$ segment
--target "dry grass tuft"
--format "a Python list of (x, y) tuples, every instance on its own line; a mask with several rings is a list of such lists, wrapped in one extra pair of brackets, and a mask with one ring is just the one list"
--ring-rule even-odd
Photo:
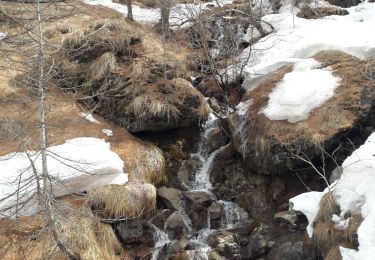
[(358, 249), (359, 244), (358, 239), (357, 231), (363, 220), (362, 216), (356, 215), (351, 217), (350, 217), (349, 221), (348, 226), (344, 231), (344, 238), (345, 242), (349, 245), (347, 247), (355, 249)]
[(107, 52), (103, 54), (99, 58), (92, 63), (90, 67), (90, 78), (94, 80), (101, 80), (107, 75), (115, 70), (116, 66), (116, 58), (114, 54), (110, 52)]
[(326, 256), (325, 259), (326, 260), (342, 260), (342, 257), (340, 251), (340, 246), (338, 246), (340, 245), (336, 246), (330, 250), (329, 251)]
[(77, 30), (75, 31), (70, 33), (65, 36), (62, 40), (61, 47), (67, 49), (72, 49), (79, 48), (81, 45), (84, 38), (84, 32), (81, 30)]
[(323, 222), (330, 223), (334, 214), (339, 215), (340, 213), (340, 208), (338, 204), (336, 202), (331, 192), (327, 192), (321, 199), (319, 205), (319, 210), (316, 216), (315, 221), (316, 222)]
[(313, 236), (312, 241), (313, 239), (314, 246), (319, 249), (323, 256), (327, 255), (330, 250), (337, 245), (342, 242), (343, 232), (343, 231), (335, 229), (333, 223), (329, 223), (319, 222), (314, 226)]
[(89, 193), (89, 204), (98, 215), (104, 218), (113, 219), (129, 218), (134, 219), (142, 217), (146, 213), (154, 210), (156, 206), (156, 189), (152, 184), (129, 182), (126, 186), (116, 185), (109, 185), (98, 187)]

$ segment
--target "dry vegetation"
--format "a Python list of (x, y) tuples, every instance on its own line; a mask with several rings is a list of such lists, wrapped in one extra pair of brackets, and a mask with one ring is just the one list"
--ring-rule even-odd
[[(78, 207), (67, 203), (64, 208), (64, 213), (59, 220), (61, 233), (67, 238), (68, 245), (79, 255), (81, 259), (120, 259), (120, 255), (123, 254), (123, 249), (118, 240), (111, 226), (101, 223), (99, 219), (93, 216), (91, 212), (84, 204)], [(39, 216), (25, 217), (15, 220), (1, 220), (0, 243), (0, 253), (3, 259), (65, 259), (64, 255), (55, 243), (49, 230), (42, 227), (42, 218)]]
[(356, 215), (352, 216), (349, 215), (347, 220), (348, 224), (346, 228), (342, 230), (337, 228), (332, 220), (333, 215), (339, 216), (341, 212), (340, 208), (331, 192), (327, 192), (322, 198), (319, 204), (319, 210), (314, 221), (314, 228), (312, 240), (315, 247), (325, 258), (323, 259), (336, 260), (340, 260), (341, 256), (339, 248), (340, 246), (354, 249), (359, 249), (357, 230), (364, 219), (360, 216)]
[(302, 143), (319, 146), (325, 142), (326, 140), (358, 123), (362, 116), (368, 113), (372, 107), (370, 100), (375, 97), (375, 82), (368, 77), (368, 73), (375, 70), (375, 66), (368, 66), (368, 61), (362, 61), (354, 57), (338, 52), (321, 52), (313, 57), (321, 63), (323, 67), (330, 67), (334, 75), (342, 78), (341, 84), (336, 90), (336, 94), (322, 106), (314, 109), (306, 120), (292, 124), (284, 120), (270, 120), (263, 114), (258, 113), (260, 109), (266, 106), (268, 102), (269, 96), (276, 84), (282, 79), (284, 75), (292, 70), (292, 66), (290, 65), (283, 67), (268, 77), (254, 90), (247, 93), (247, 99), (256, 96), (249, 108), (242, 126), (237, 132), (241, 137), (242, 143), (246, 146), (260, 138), (264, 138), (268, 141), (275, 140), (287, 144)]
[(56, 75), (55, 77), (57, 84), (63, 88), (74, 89), (91, 97), (85, 99), (85, 104), (91, 107), (96, 106), (99, 113), (134, 132), (142, 130), (161, 130), (178, 126), (190, 125), (206, 118), (209, 110), (201, 93), (193, 88), (189, 82), (183, 79), (188, 73), (184, 62), (185, 56), (169, 46), (165, 53), (160, 42), (154, 33), (137, 25), (118, 20), (104, 20), (87, 26), (85, 30), (73, 31), (63, 36), (62, 47), (53, 60)]
[(137, 219), (149, 215), (156, 209), (156, 190), (154, 186), (148, 183), (130, 182), (124, 186), (118, 185), (109, 185), (98, 187), (89, 193), (89, 204), (96, 214), (101, 217), (107, 219)]

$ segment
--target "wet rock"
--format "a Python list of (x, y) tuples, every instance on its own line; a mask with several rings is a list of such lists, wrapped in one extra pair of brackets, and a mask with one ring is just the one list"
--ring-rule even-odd
[(138, 220), (127, 220), (116, 225), (116, 228), (121, 239), (126, 243), (130, 243), (140, 241), (143, 235), (143, 230), (142, 223)]
[(186, 211), (190, 218), (192, 222), (193, 230), (196, 231), (200, 230), (203, 228), (207, 227), (209, 223), (207, 223), (208, 217), (208, 209), (212, 203), (215, 199), (214, 195), (210, 192), (200, 191), (190, 191), (184, 193), (186, 200)]
[(186, 247), (188, 243), (187, 239), (186, 238), (182, 238), (182, 239), (175, 241), (170, 244), (168, 248), (168, 254), (170, 255), (174, 255), (179, 253), (183, 253), (184, 252)]
[(194, 181), (195, 175), (195, 173), (199, 167), (201, 167), (202, 164), (198, 157), (193, 157), (189, 159), (184, 161), (183, 161), (181, 166), (177, 174), (177, 186), (182, 189), (185, 190), (189, 190), (191, 185), (191, 182)]
[(296, 212), (297, 211), (291, 210), (289, 211), (283, 211), (275, 214), (274, 217), (275, 220), (281, 222), (283, 222), (292, 226), (292, 227), (296, 227), (297, 225), (298, 216)]
[(152, 218), (151, 222), (157, 227), (162, 230), (164, 229), (164, 227), (165, 223), (168, 218), (172, 213), (173, 212), (169, 209), (165, 209), (160, 212), (154, 217)]
[(165, 224), (165, 230), (169, 235), (171, 239), (180, 239), (184, 237), (187, 233), (189, 229), (188, 224), (184, 216), (179, 212), (175, 212), (168, 218)]
[(229, 137), (227, 136), (222, 128), (218, 127), (210, 132), (205, 143), (205, 145), (202, 152), (203, 156), (207, 156), (205, 155), (210, 154), (226, 144), (229, 140)]
[(173, 210), (177, 210), (179, 209), (180, 195), (183, 193), (179, 190), (174, 188), (168, 188), (164, 186), (160, 188), (159, 188), (157, 192), (157, 194), (169, 209)]
[(225, 100), (225, 96), (222, 90), (214, 78), (207, 78), (203, 80), (202, 80), (198, 86), (197, 87), (198, 90), (206, 97), (213, 97), (217, 100), (219, 101), (223, 101)]
[(234, 243), (222, 243), (218, 245), (217, 244), (216, 250), (222, 255), (229, 259), (237, 260), (241, 259), (240, 248), (240, 246), (236, 243), (232, 242)]
[(269, 239), (268, 241), (267, 235), (269, 232), (269, 226), (264, 224), (260, 224), (254, 231), (252, 235), (250, 236), (249, 243), (247, 249), (247, 257), (251, 259), (256, 259), (261, 257), (262, 256), (266, 255), (270, 248)]
[(211, 220), (221, 219), (220, 218), (222, 215), (222, 206), (221, 204), (217, 202), (213, 202), (209, 208), (208, 210), (210, 217)]
[(202, 191), (187, 191), (189, 192), (184, 192), (184, 196), (185, 196), (189, 204), (193, 204), (196, 206), (200, 206), (206, 208), (208, 208), (211, 204), (212, 202), (216, 200), (215, 196), (210, 192)]
[(228, 259), (220, 255), (216, 252), (215, 251), (211, 251), (208, 256), (208, 260), (225, 260)]
[(233, 233), (223, 230), (218, 230), (220, 231), (216, 231), (210, 235), (209, 236), (207, 239), (207, 243), (212, 247), (215, 248), (217, 245), (225, 243), (232, 243), (236, 242), (236, 235)]
[(278, 260), (304, 260), (306, 259), (304, 253), (304, 247), (303, 242), (294, 242), (296, 243), (288, 242), (284, 242), (279, 249), (278, 258)]

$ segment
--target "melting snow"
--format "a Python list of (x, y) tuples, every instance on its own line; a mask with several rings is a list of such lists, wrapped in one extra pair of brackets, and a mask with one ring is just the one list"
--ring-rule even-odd
[[(335, 222), (343, 224), (338, 228), (345, 228), (345, 221), (344, 217), (345, 213), (350, 212), (353, 214), (361, 214), (364, 219), (358, 230), (358, 236), (359, 246), (358, 251), (345, 248), (340, 248), (344, 260), (372, 260), (375, 254), (375, 161), (375, 133), (373, 133), (361, 147), (353, 152), (351, 156), (346, 159), (343, 164), (344, 169), (340, 179), (333, 183), (330, 187), (334, 197), (340, 206), (341, 210), (340, 216), (333, 216)], [(312, 223), (319, 208), (319, 204), (320, 198), (328, 191), (328, 187), (324, 192), (315, 192), (305, 193), (293, 198), (289, 201), (293, 203), (293, 209), (300, 211), (305, 214), (309, 221), (308, 234), (312, 236)]]
[(308, 118), (309, 114), (314, 108), (318, 107), (333, 96), (335, 88), (339, 86), (340, 80), (339, 78), (333, 76), (329, 69), (319, 69), (320, 63), (313, 59), (305, 59), (295, 63), (293, 71), (284, 75), (283, 80), (278, 83), (270, 95), (268, 105), (259, 112), (266, 114), (265, 115), (272, 120), (288, 120), (291, 124)]
[(108, 137), (113, 136), (113, 131), (109, 129), (102, 129), (102, 132), (108, 136)]
[[(185, 22), (187, 22), (193, 13), (198, 13), (203, 10), (208, 9), (220, 5), (224, 5), (232, 2), (232, 0), (219, 0), (211, 2), (196, 4), (177, 4), (172, 7), (170, 15), (170, 22), (171, 26), (175, 26), (185, 24), (186, 27), (189, 24)], [(140, 23), (147, 24), (153, 24), (157, 23), (160, 19), (160, 8), (143, 8), (136, 5), (132, 5), (132, 9), (133, 15), (134, 20)], [(127, 9), (126, 5), (115, 3), (111, 0), (84, 0), (85, 3), (92, 5), (101, 5), (115, 10), (127, 16)]]
[(0, 40), (1, 40), (7, 36), (7, 34), (3, 32), (0, 32)]
[(100, 124), (100, 122), (94, 118), (92, 114), (90, 113), (84, 113), (82, 112), (81, 111), (80, 116), (84, 118), (88, 121), (92, 123), (99, 124)]
[[(110, 144), (100, 139), (89, 137), (85, 137), (68, 140), (61, 145), (49, 147), (47, 161), (49, 175), (54, 179), (59, 178), (59, 182), (54, 181), (53, 186), (54, 196), (62, 196), (68, 194), (88, 191), (98, 186), (109, 184), (125, 184), (128, 180), (128, 176), (123, 171), (124, 163), (117, 154), (110, 150)], [(0, 211), (15, 204), (16, 196), (9, 198), (6, 197), (15, 193), (19, 184), (20, 190), (18, 195), (21, 202), (30, 199), (36, 190), (36, 183), (30, 163), (26, 153), (13, 153), (0, 157)], [(39, 175), (41, 174), (41, 159), (40, 152), (32, 151), (27, 151), (34, 163)], [(22, 214), (33, 214), (35, 211), (32, 200), (27, 208), (23, 209)], [(9, 211), (4, 214), (9, 215)]]
[[(250, 89), (254, 88), (262, 77), (286, 64), (295, 62), (301, 59), (310, 57), (321, 51), (330, 50), (335, 50), (342, 51), (360, 58), (369, 58), (375, 56), (375, 35), (374, 31), (375, 19), (375, 3), (363, 3), (355, 7), (348, 8), (349, 15), (343, 16), (329, 16), (322, 19), (311, 20), (300, 18), (295, 16), (296, 10), (293, 11), (290, 4), (282, 7), (279, 14), (272, 14), (262, 17), (265, 21), (271, 23), (275, 28), (275, 32), (262, 39), (251, 47), (251, 57), (245, 69), (245, 80), (242, 86), (246, 89)], [(247, 57), (250, 48), (244, 50), (240, 58)]]

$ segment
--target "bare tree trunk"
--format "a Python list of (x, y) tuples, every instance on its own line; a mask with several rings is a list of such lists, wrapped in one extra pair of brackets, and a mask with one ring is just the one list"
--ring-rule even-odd
[(135, 20), (133, 19), (132, 6), (132, 0), (127, 0), (127, 13), (128, 11), (127, 15), (127, 19), (131, 21)]
[(45, 214), (45, 219), (48, 226), (52, 227), (52, 233), (55, 240), (58, 246), (64, 253), (70, 259), (77, 259), (75, 253), (71, 251), (67, 245), (66, 241), (63, 234), (59, 234), (57, 221), (54, 214), (53, 210), (52, 201), (53, 197), (51, 188), (49, 181), (49, 176), (47, 164), (47, 140), (45, 112), (45, 89), (44, 82), (45, 78), (44, 71), (44, 63), (43, 40), (42, 20), (41, 15), (40, 4), (40, 0), (36, 0), (36, 11), (38, 27), (38, 53), (37, 57), (38, 77), (37, 83), (38, 95), (39, 129), (40, 139), (39, 143), (40, 147), (42, 163), (42, 172), (43, 194), (43, 202)]
[(169, 38), (170, 34), (170, 24), (169, 22), (170, 10), (172, 6), (172, 4), (170, 0), (161, 0), (161, 7), (160, 5), (161, 11), (161, 24), (163, 35), (165, 38)]

